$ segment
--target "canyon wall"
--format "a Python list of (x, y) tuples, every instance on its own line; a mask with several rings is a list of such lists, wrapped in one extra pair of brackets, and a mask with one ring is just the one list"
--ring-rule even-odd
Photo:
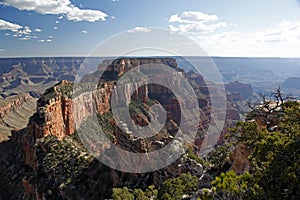
[(36, 101), (37, 99), (26, 93), (27, 94), (12, 96), (14, 97), (9, 97), (0, 100), (0, 142), (9, 138), (7, 137), (10, 136), (12, 130), (17, 130), (26, 127), (28, 120), (29, 116), (33, 115), (36, 109)]
[(1, 101), (2, 106), (0, 106), (0, 119), (4, 118), (5, 116), (6, 115), (13, 110), (18, 109), (18, 107), (22, 106), (22, 104), (28, 101), (32, 98), (29, 94), (26, 94), (19, 97), (11, 97), (11, 100), (5, 99), (2, 103)]

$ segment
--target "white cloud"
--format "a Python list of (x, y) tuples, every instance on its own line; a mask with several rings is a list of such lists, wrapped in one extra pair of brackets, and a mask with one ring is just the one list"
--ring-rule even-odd
[(21, 30), (22, 26), (18, 24), (13, 23), (0, 19), (0, 30), (9, 30), (15, 32), (17, 32), (20, 28)]
[(85, 30), (83, 30), (82, 33), (86, 34), (89, 33)]
[(22, 37), (24, 38), (19, 38), (19, 40), (25, 40), (23, 41), (27, 40), (30, 40), (32, 38), (28, 37)]
[(46, 42), (52, 42), (53, 40), (53, 36), (50, 36), (46, 39), (41, 39), (37, 41), (42, 43)]
[(130, 30), (128, 30), (129, 33), (144, 32), (150, 32), (151, 30), (151, 29), (143, 27), (136, 27)]
[(202, 21), (205, 22), (214, 21), (218, 20), (218, 17), (215, 15), (210, 15), (203, 13), (199, 11), (186, 11), (178, 15), (179, 14), (173, 15), (169, 18), (169, 22), (173, 22), (188, 23), (197, 23)]
[(57, 30), (59, 28), (55, 26), (55, 27), (52, 28), (55, 30)]
[(24, 34), (27, 35), (31, 34), (32, 30), (27, 26), (26, 26), (22, 29), (17, 31), (17, 34), (21, 36), (22, 35)]
[(185, 11), (179, 15), (177, 14), (170, 16), (169, 21), (170, 24), (169, 27), (171, 31), (176, 31), (186, 33), (208, 32), (209, 33), (215, 31), (215, 29), (222, 27), (226, 27), (229, 25), (225, 22), (216, 22), (220, 20), (219, 19), (216, 15), (211, 15), (198, 11)]
[(283, 21), (273, 25), (272, 28), (244, 33), (242, 32), (225, 32), (218, 34), (210, 34), (202, 35), (204, 34), (193, 35), (192, 37), (209, 55), (228, 56), (260, 56), (258, 57), (267, 56), (290, 57), (299, 57), (300, 41), (300, 22), (294, 21), (296, 22), (288, 21)]
[[(8, 30), (14, 32), (13, 37), (21, 37), (24, 35), (31, 35), (32, 31), (28, 26), (24, 26), (24, 27), (21, 25), (13, 23), (0, 19), (0, 30)], [(24, 37), (19, 39), (22, 40), (27, 40), (29, 39), (24, 39), (29, 37)], [(9, 33), (5, 33), (6, 37), (7, 36), (11, 35)]]
[(115, 16), (111, 16), (111, 19), (116, 19), (116, 17)]
[(34, 32), (42, 32), (42, 30), (38, 28), (34, 29)]
[(1, 49), (0, 50), (0, 54), (6, 51), (7, 50)]
[[(65, 15), (68, 20), (75, 21), (85, 21), (94, 22), (100, 20), (104, 21), (105, 19), (106, 21), (107, 14), (103, 12), (98, 10), (82, 9), (75, 6), (74, 6), (70, 0), (3, 0), (1, 4), (14, 7), (20, 10), (25, 10), (34, 11), (41, 14), (48, 14)], [(59, 18), (62, 17), (61, 15)]]
[(68, 13), (67, 14), (67, 18), (68, 20), (77, 21), (85, 21), (94, 22), (98, 20), (102, 20), (102, 21), (106, 20), (107, 14), (104, 13), (100, 11), (96, 10), (83, 10), (76, 7), (72, 7), (72, 11)]
[(60, 21), (56, 20), (58, 21), (55, 21), (56, 24), (60, 23)]
[(293, 21), (283, 20), (278, 23), (272, 25), (267, 29), (254, 30), (250, 32), (242, 32), (232, 31), (232, 29), (224, 29), (225, 31), (218, 33), (215, 32), (216, 29), (221, 27), (238, 27), (238, 25), (231, 23), (221, 22), (216, 15), (210, 15), (200, 12), (189, 11), (170, 16), (169, 21), (169, 30), (183, 33), (193, 39), (211, 56), (251, 56), (260, 57), (264, 56), (293, 57), (299, 57), (300, 41), (300, 21)]

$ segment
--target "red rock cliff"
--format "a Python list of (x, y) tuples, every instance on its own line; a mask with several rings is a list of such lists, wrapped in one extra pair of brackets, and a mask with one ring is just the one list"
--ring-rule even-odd
[(73, 104), (72, 100), (69, 95), (71, 94), (73, 88), (71, 82), (63, 81), (52, 88), (47, 90), (43, 97), (38, 100), (36, 113), (30, 118), (27, 127), (27, 133), (24, 134), (22, 138), (22, 145), (24, 152), (23, 159), (25, 164), (26, 164), (36, 170), (36, 162), (35, 147), (34, 147), (36, 139), (42, 138), (50, 134), (55, 136), (60, 140), (64, 138), (65, 136), (73, 134), (75, 130), (73, 112)]

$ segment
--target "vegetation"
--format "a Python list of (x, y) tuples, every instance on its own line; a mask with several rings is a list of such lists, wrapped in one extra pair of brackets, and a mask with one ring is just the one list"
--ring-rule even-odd
[(144, 191), (140, 189), (135, 189), (133, 190), (126, 187), (120, 188), (113, 188), (112, 194), (112, 198), (115, 200), (142, 200), (155, 199), (157, 198), (157, 194), (158, 192), (156, 188), (155, 190), (155, 186), (151, 185)]
[(114, 120), (113, 116), (111, 112), (107, 112), (101, 115), (99, 113), (97, 116), (99, 121), (99, 125), (100, 125), (103, 132), (104, 133), (105, 133), (107, 137), (113, 141), (114, 139), (114, 131), (117, 129), (112, 125), (114, 124)]
[(230, 162), (229, 155), (231, 154), (233, 146), (233, 145), (228, 143), (221, 146), (217, 146), (208, 154), (207, 158), (211, 166), (211, 170), (210, 168), (211, 173), (218, 174), (219, 174), (222, 172), (226, 171), (230, 168), (231, 164)]
[(237, 175), (234, 171), (228, 171), (225, 173), (221, 173), (221, 175), (215, 178), (216, 179), (212, 182), (213, 190), (211, 191), (218, 191), (220, 194), (217, 196), (222, 196), (223, 199), (243, 199), (246, 197), (250, 199), (255, 199), (253, 198), (257, 197), (257, 192), (260, 191), (260, 187), (255, 182), (252, 175), (248, 172), (245, 172), (245, 173), (241, 175)]
[[(278, 129), (274, 131), (267, 130), (267, 125), (253, 122), (239, 122), (236, 127), (232, 131), (232, 135), (228, 138), (236, 144), (244, 144), (252, 152), (249, 157), (251, 168), (249, 172), (244, 172), (244, 174), (238, 175), (233, 171), (228, 171), (217, 176), (212, 183), (212, 191), (203, 195), (203, 199), (208, 197), (212, 198), (241, 199), (299, 199), (300, 195), (300, 149), (300, 103), (293, 101), (288, 101), (281, 105), (284, 112), (282, 116), (280, 115), (280, 120), (277, 121)], [(275, 115), (271, 111), (270, 114)]]
[(134, 195), (133, 195), (131, 190), (130, 190), (126, 187), (122, 187), (124, 188), (115, 188), (114, 187), (112, 196), (114, 200), (134, 200)]
[(172, 178), (168, 179), (162, 183), (162, 184), (157, 191), (153, 185), (148, 187), (145, 191), (144, 191), (140, 189), (135, 189), (133, 190), (126, 187), (120, 188), (114, 188), (113, 191), (112, 198), (115, 200), (132, 200), (130, 199), (143, 200), (153, 199), (160, 200), (173, 200), (182, 199), (183, 195), (191, 196), (192, 193), (197, 190), (198, 178), (195, 176), (193, 176), (189, 173), (186, 174), (183, 174), (176, 178)]
[(183, 174), (176, 178), (172, 178), (167, 180), (163, 182), (158, 191), (158, 200), (171, 199), (180, 199), (185, 195), (191, 195), (197, 189), (198, 179), (196, 176), (193, 176), (189, 173), (185, 174)]
[(61, 81), (61, 82), (55, 85), (54, 87), (47, 89), (43, 95), (43, 99), (45, 100), (49, 100), (59, 96), (63, 96), (65, 95), (69, 98), (73, 97), (72, 96), (74, 85), (74, 83), (70, 81)]
[(195, 153), (194, 152), (192, 148), (188, 148), (187, 152), (187, 156), (191, 159), (195, 161), (205, 167), (209, 167), (210, 163), (202, 158), (200, 157)]
[(38, 191), (45, 192), (45, 198), (50, 199), (56, 199), (57, 197), (58, 187), (62, 190), (69, 187), (73, 187), (73, 185), (79, 178), (85, 170), (87, 170), (94, 158), (76, 141), (76, 136), (69, 137), (65, 137), (62, 141), (58, 140), (56, 136), (52, 135), (49, 135), (39, 140), (37, 144), (37, 148), (36, 152), (38, 160), (38, 178), (41, 178), (43, 181), (47, 180), (47, 185), (39, 183), (37, 186)]

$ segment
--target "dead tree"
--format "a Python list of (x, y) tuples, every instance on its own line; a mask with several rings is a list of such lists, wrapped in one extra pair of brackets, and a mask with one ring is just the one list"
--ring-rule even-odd
[(250, 119), (257, 119), (261, 121), (267, 128), (269, 130), (273, 130), (272, 126), (273, 127), (277, 126), (277, 122), (284, 112), (284, 108), (283, 104), (288, 100), (291, 100), (295, 98), (289, 96), (283, 97), (280, 86), (278, 87), (275, 92), (272, 93), (268, 99), (265, 95), (261, 94), (260, 95), (261, 99), (263, 100), (259, 103), (254, 104), (249, 101), (248, 100), (247, 104), (251, 111), (250, 112), (247, 118)]

